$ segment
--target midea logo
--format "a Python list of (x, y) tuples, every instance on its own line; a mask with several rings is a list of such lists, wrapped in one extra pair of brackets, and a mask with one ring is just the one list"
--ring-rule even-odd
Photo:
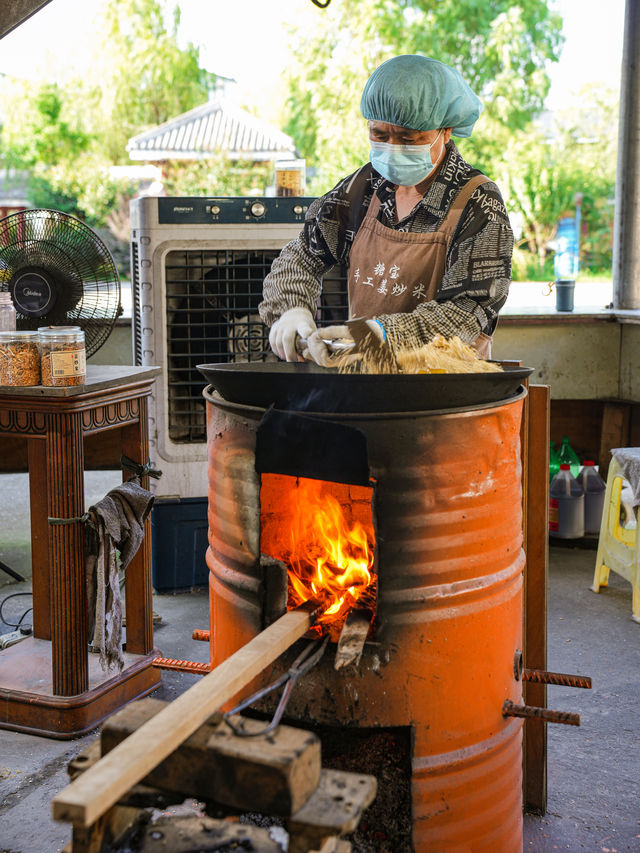
[(40, 291), (34, 290), (28, 289), (30, 288), (25, 288), (23, 291), (23, 295), (26, 296), (33, 296), (38, 297), (42, 295)]

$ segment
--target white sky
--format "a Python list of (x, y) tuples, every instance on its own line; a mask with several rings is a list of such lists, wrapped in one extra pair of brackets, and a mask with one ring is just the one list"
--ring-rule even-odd
[[(181, 37), (200, 46), (203, 64), (207, 69), (237, 79), (242, 102), (255, 104), (263, 118), (267, 119), (273, 105), (273, 94), (286, 60), (287, 34), (283, 23), (309, 21), (312, 27), (314, 18), (331, 12), (318, 9), (307, 0), (179, 0), (182, 11)], [(602, 82), (615, 88), (619, 87), (625, 0), (549, 0), (563, 15), (566, 40), (560, 62), (550, 67), (552, 86), (547, 105), (551, 109), (569, 105), (572, 95), (588, 82)], [(52, 0), (49, 4), (0, 41), (0, 72), (30, 79), (63, 78), (72, 66), (76, 71), (92, 61), (87, 51), (87, 34), (93, 31), (96, 11), (104, 0)], [(342, 0), (330, 0), (336, 7)]]

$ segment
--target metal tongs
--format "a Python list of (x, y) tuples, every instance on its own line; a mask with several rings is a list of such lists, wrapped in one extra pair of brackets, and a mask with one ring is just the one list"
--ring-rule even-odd
[[(374, 333), (370, 330), (364, 317), (347, 320), (344, 325), (348, 327), (353, 340), (321, 338), (331, 354), (359, 354), (359, 357), (366, 357), (370, 362), (386, 365), (392, 369), (388, 372), (401, 372), (394, 351), (387, 341), (383, 341)], [(297, 347), (301, 353), (307, 346), (307, 339), (299, 338)]]
[[(331, 354), (338, 354), (349, 353), (356, 350), (356, 345), (355, 341), (351, 341), (340, 339), (323, 338), (321, 339)], [(299, 352), (303, 352), (307, 348), (308, 343), (306, 338), (299, 337), (297, 340), (296, 345)]]
[[(312, 640), (295, 660), (289, 670), (269, 685), (261, 689), (246, 699), (231, 710), (225, 713), (223, 719), (238, 737), (253, 737), (267, 734), (279, 725), (292, 692), (299, 679), (308, 672), (319, 662), (323, 655), (329, 639), (329, 634), (324, 639)], [(244, 726), (244, 720), (241, 719), (239, 723), (233, 722), (230, 718), (282, 686), (285, 685), (276, 710), (270, 723), (265, 727), (257, 731), (247, 731)]]

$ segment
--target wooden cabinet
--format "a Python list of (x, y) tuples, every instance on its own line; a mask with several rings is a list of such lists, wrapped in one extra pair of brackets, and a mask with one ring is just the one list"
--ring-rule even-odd
[[(84, 531), (84, 444), (87, 437), (118, 431), (120, 452), (142, 465), (149, 461), (147, 401), (154, 378), (161, 369), (114, 366), (89, 366), (86, 385), (71, 387), (0, 388), (0, 438), (20, 436), (27, 441), (31, 518), (33, 613), (34, 635), (4, 651), (0, 676), (0, 727), (63, 738), (76, 736), (90, 730), (123, 704), (156, 688), (161, 676), (151, 665), (153, 649), (150, 522), (145, 522), (145, 539), (126, 572), (126, 646), (124, 670), (103, 672), (96, 655), (88, 653)], [(148, 476), (142, 477), (141, 485), (148, 489)], [(123, 479), (133, 476), (125, 471)]]

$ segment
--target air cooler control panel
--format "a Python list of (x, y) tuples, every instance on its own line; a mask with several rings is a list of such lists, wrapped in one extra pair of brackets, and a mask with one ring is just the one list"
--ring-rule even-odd
[(306, 213), (314, 198), (309, 197), (158, 197), (158, 224), (209, 224), (284, 223), (303, 222)]

